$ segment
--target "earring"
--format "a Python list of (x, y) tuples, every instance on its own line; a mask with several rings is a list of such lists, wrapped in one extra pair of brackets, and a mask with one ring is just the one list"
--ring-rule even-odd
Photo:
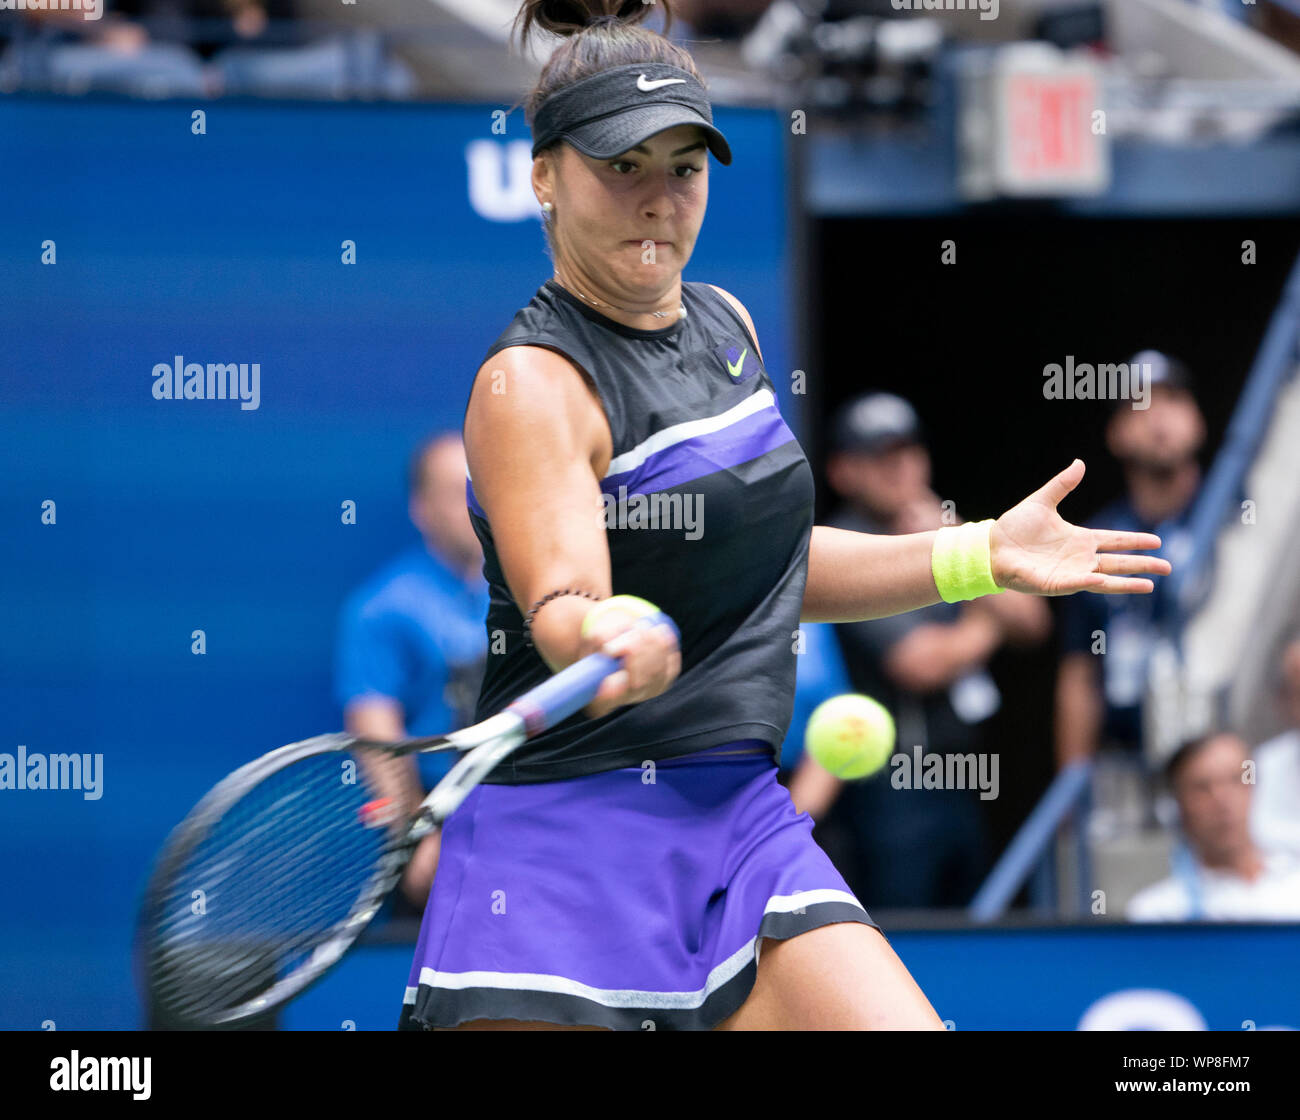
[(543, 203), (541, 209), (548, 214), (552, 212), (554, 208), (552, 203), (549, 201)]

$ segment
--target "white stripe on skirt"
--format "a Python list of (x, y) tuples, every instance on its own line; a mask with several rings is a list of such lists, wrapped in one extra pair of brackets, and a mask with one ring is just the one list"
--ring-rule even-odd
[[(548, 974), (473, 971), (454, 973), (442, 972), (426, 967), (420, 970), (420, 986), (454, 990), (477, 987), (550, 992), (578, 996), (610, 1008), (641, 1008), (692, 1009), (700, 1007), (713, 992), (727, 983), (758, 955), (755, 937), (710, 971), (705, 986), (697, 991), (676, 992), (600, 989), (560, 976)], [(853, 894), (840, 890), (827, 888), (769, 897), (763, 914), (799, 912), (810, 905), (832, 902), (845, 903), (865, 909)], [(406, 987), (403, 1004), (414, 1004), (419, 987)]]

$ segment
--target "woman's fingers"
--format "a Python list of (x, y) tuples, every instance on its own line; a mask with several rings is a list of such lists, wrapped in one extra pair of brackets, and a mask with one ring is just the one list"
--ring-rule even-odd
[(1108, 575), (1127, 575), (1142, 574), (1165, 575), (1171, 573), (1172, 567), (1169, 561), (1159, 557), (1124, 554), (1100, 553), (1098, 557), (1098, 571)]
[(599, 687), (590, 707), (592, 715), (603, 714), (613, 708), (626, 703), (625, 697), (628, 690), (629, 676), (625, 670), (619, 670), (606, 678)]
[(1106, 576), (1103, 582), (1083, 589), (1091, 592), (1109, 594), (1131, 594), (1150, 593), (1155, 589), (1152, 580), (1137, 578), (1126, 578), (1115, 576)]
[(676, 636), (666, 624), (650, 627), (632, 625), (630, 617), (622, 622), (610, 621), (609, 628), (618, 632), (619, 626), (629, 627), (601, 641), (607, 631), (594, 628), (591, 637), (600, 651), (621, 661), (621, 667), (603, 682), (587, 712), (594, 718), (603, 715), (617, 707), (646, 700), (665, 691), (680, 672), (681, 662)]
[(1173, 568), (1164, 558), (1139, 555), (1099, 553), (1096, 558), (1096, 567), (1090, 572), (1068, 582), (1066, 594), (1076, 591), (1085, 591), (1102, 594), (1148, 594), (1154, 591), (1154, 584), (1152, 580), (1140, 577), (1144, 575), (1167, 575)]
[(1154, 591), (1154, 581), (1144, 578), (1133, 578), (1140, 574), (1167, 575), (1173, 568), (1166, 559), (1150, 556), (1100, 553), (1094, 574), (1104, 577), (1083, 589), (1091, 592), (1107, 594), (1148, 594)]
[(1068, 467), (1029, 496), (1028, 501), (1038, 500), (1048, 503), (1054, 508), (1077, 487), (1084, 475), (1086, 468), (1082, 460), (1075, 458)]
[(1161, 538), (1153, 533), (1084, 528), (1067, 523), (1056, 512), (1044, 513), (1042, 505), (1054, 507), (1079, 485), (1086, 470), (1082, 460), (1075, 458), (1068, 467), (999, 519), (989, 540), (1001, 585), (1038, 594), (1058, 595), (1084, 591), (1106, 594), (1150, 594), (1155, 588), (1152, 580), (1140, 577), (1169, 575), (1173, 567), (1166, 558), (1136, 554), (1162, 548)]
[(1162, 544), (1161, 537), (1150, 533), (1103, 530), (1092, 530), (1092, 543), (1098, 552), (1118, 552), (1132, 550), (1150, 550), (1160, 548)]
[(635, 628), (624, 633), (606, 645), (604, 652), (622, 659), (623, 667), (621, 671), (627, 674), (627, 698), (624, 702), (634, 702), (662, 692), (681, 669), (676, 639), (667, 626), (656, 626), (649, 628)]

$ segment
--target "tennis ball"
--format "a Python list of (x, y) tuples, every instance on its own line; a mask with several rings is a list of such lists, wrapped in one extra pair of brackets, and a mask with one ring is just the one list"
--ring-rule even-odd
[(595, 604), (584, 615), (580, 633), (583, 638), (587, 637), (597, 620), (610, 610), (620, 608), (639, 617), (654, 615), (659, 613), (659, 608), (645, 599), (630, 595), (623, 594), (610, 597)]
[(861, 779), (875, 773), (884, 766), (893, 752), (896, 736), (894, 720), (888, 710), (873, 698), (859, 694), (843, 694), (827, 700), (814, 709), (805, 728), (805, 750), (832, 775), (845, 780)]

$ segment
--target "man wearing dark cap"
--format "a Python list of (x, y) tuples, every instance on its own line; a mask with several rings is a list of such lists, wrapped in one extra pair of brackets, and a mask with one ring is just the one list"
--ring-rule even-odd
[[(1058, 766), (1089, 757), (1098, 760), (1092, 826), (1093, 838), (1121, 835), (1152, 824), (1152, 779), (1142, 759), (1142, 701), (1146, 687), (1148, 655), (1169, 606), (1161, 596), (1109, 596), (1077, 594), (1062, 599), (1062, 654), (1056, 690), (1056, 754)], [(1205, 422), (1194, 396), (1191, 374), (1179, 360), (1152, 349), (1135, 354), (1129, 363), (1144, 390), (1138, 399), (1117, 401), (1106, 428), (1107, 447), (1123, 466), (1127, 492), (1083, 524), (1155, 532), (1164, 544), (1158, 554), (1177, 567), (1190, 548), (1189, 521), (1202, 481), (1197, 455), (1205, 437)]]
[[(1045, 639), (1051, 624), (1046, 605), (1034, 597), (1009, 592), (962, 603), (939, 603), (897, 616), (836, 625), (854, 690), (875, 697), (893, 713), (898, 731), (896, 750), (910, 755), (919, 743), (925, 756), (980, 752), (980, 724), (1000, 706), (999, 692), (984, 666), (1003, 642), (1028, 643)], [(989, 858), (982, 812), (976, 790), (895, 788), (890, 769), (870, 780), (847, 784), (822, 828), (823, 842), (856, 890), (882, 908), (961, 907), (969, 902), (987, 870)], [(844, 503), (830, 522), (835, 527), (877, 534), (903, 534), (935, 529), (945, 523), (939, 499), (930, 488), (930, 460), (919, 418), (909, 402), (889, 393), (869, 393), (847, 403), (833, 420), (827, 469), (829, 484)]]

